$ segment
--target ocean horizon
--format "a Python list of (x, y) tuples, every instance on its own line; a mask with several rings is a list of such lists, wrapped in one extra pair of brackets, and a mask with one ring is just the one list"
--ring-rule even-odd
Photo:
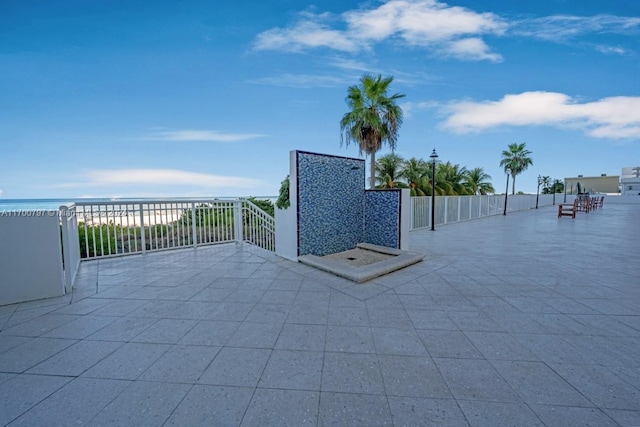
[(239, 197), (254, 197), (258, 199), (267, 199), (275, 202), (278, 196), (240, 196), (234, 197), (228, 196), (214, 196), (212, 197), (168, 197), (164, 198), (152, 197), (120, 198), (42, 198), (8, 199), (0, 198), (0, 213), (4, 212), (15, 211), (52, 210), (57, 210), (64, 205), (70, 205), (76, 203), (97, 203), (120, 202), (150, 201), (154, 200), (173, 201), (180, 201), (197, 200), (201, 199), (206, 200), (216, 199), (223, 200), (236, 199)]

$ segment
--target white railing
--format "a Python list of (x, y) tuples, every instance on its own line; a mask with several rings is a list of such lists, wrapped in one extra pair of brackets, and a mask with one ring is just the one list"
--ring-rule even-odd
[(243, 240), (256, 245), (264, 249), (275, 251), (275, 219), (252, 203), (249, 202), (242, 205), (243, 212)]
[[(485, 217), (504, 213), (504, 195), (491, 195), (489, 196), (435, 196), (435, 225), (440, 225)], [(431, 223), (431, 197), (411, 197), (411, 230), (415, 230), (430, 227)], [(536, 195), (509, 195), (507, 199), (507, 212), (512, 212), (536, 208)], [(538, 207), (554, 205), (554, 194), (539, 194), (538, 199)], [(555, 194), (555, 204), (561, 203), (564, 198), (564, 194)], [(570, 199), (575, 196), (566, 196)]]
[(274, 251), (274, 219), (246, 199), (230, 200), (213, 200), (199, 199), (191, 200), (116, 201), (97, 203), (77, 203), (66, 209), (67, 225), (64, 240), (70, 248), (75, 240), (78, 254), (77, 259), (93, 259), (204, 245), (234, 242), (248, 242), (269, 250)]

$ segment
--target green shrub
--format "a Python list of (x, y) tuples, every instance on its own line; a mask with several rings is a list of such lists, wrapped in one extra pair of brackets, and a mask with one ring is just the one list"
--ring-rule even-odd
[(287, 209), (290, 205), (290, 178), (288, 174), (287, 176), (281, 183), (281, 185), (278, 198), (276, 202), (276, 206), (280, 209)]
[(254, 197), (249, 197), (246, 199), (268, 214), (272, 217), (274, 216), (274, 204), (270, 200), (264, 199), (257, 199)]
[(116, 253), (117, 242), (115, 237), (116, 233), (119, 237), (121, 226), (116, 226), (112, 223), (92, 226), (86, 226), (81, 221), (78, 225), (78, 232), (80, 247), (81, 258), (109, 255)]
[[(204, 203), (196, 206), (195, 209), (195, 222), (197, 226), (216, 226), (220, 225), (233, 224), (234, 213), (232, 208), (226, 207), (220, 209), (215, 207), (214, 205)], [(185, 209), (183, 212), (179, 221), (184, 225), (191, 227), (193, 214), (192, 209)]]

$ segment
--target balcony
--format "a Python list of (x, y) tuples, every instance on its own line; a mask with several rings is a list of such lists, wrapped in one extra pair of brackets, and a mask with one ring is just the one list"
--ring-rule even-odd
[(278, 257), (253, 245), (233, 243), (82, 261), (73, 292), (63, 297), (0, 307), (0, 425), (108, 425), (237, 425), (414, 424), (474, 425), (479, 419), (488, 424), (640, 425), (640, 370), (639, 205), (607, 204), (603, 208), (570, 220), (557, 218), (553, 206), (437, 227), (435, 232), (420, 230), (411, 232), (411, 249), (426, 252), (425, 261), (362, 285)]

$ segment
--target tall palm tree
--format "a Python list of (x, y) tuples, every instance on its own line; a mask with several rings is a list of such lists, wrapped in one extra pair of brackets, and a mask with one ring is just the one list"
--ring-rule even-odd
[(425, 187), (429, 185), (430, 176), (430, 171), (428, 163), (421, 159), (418, 159), (414, 157), (404, 162), (400, 175), (406, 182), (410, 190), (411, 196), (426, 196), (427, 194)]
[(505, 172), (510, 174), (512, 178), (512, 194), (515, 194), (515, 186), (516, 176), (526, 170), (529, 166), (533, 164), (533, 160), (530, 158), (531, 152), (526, 149), (526, 143), (519, 144), (517, 143), (508, 144), (508, 150), (504, 150), (502, 153), (502, 159), (499, 164), (504, 168)]
[(359, 85), (349, 87), (346, 101), (350, 109), (342, 118), (340, 123), (341, 129), (341, 143), (344, 142), (347, 146), (351, 143), (358, 143), (361, 155), (363, 151), (370, 156), (370, 177), (369, 182), (370, 188), (375, 188), (375, 153), (381, 148), (383, 143), (387, 143), (393, 151), (396, 146), (399, 130), (403, 116), (402, 109), (396, 104), (397, 100), (406, 95), (397, 93), (389, 97), (388, 90), (394, 77), (388, 77), (383, 79), (381, 75), (375, 77), (368, 75), (362, 75)]
[(490, 181), (492, 179), (490, 175), (486, 173), (482, 167), (478, 167), (468, 171), (465, 177), (465, 181), (470, 193), (474, 195), (483, 195), (492, 194), (496, 192)]
[(392, 153), (390, 153), (379, 158), (376, 162), (375, 170), (376, 172), (376, 176), (377, 188), (395, 188), (401, 186), (402, 183), (398, 182), (404, 161), (402, 157)]

